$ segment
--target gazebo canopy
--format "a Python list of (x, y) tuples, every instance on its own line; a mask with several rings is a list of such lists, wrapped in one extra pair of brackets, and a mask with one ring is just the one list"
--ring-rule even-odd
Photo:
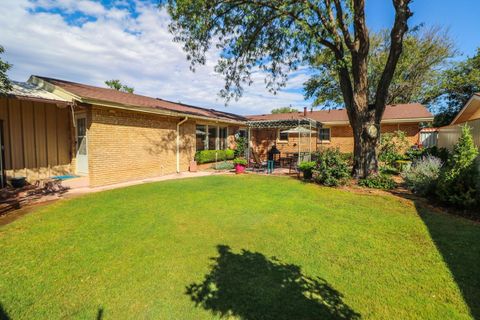
[(282, 133), (287, 133), (304, 134), (308, 134), (316, 132), (313, 130), (308, 129), (302, 126), (297, 126), (297, 127), (290, 129), (282, 131)]
[(291, 119), (269, 120), (261, 120), (247, 121), (246, 125), (250, 128), (294, 128), (300, 126), (309, 126), (317, 128), (321, 127), (321, 123), (309, 118), (304, 118), (300, 119)]

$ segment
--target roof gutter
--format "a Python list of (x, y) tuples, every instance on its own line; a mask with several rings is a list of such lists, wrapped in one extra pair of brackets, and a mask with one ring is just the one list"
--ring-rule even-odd
[(188, 120), (188, 117), (185, 117), (185, 118), (176, 124), (176, 172), (179, 173), (180, 171), (180, 126)]

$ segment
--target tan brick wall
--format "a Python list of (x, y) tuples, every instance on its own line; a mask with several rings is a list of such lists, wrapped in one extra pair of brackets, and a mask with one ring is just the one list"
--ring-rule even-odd
[[(274, 142), (281, 153), (288, 152), (297, 152), (299, 140), (298, 135), (290, 134), (287, 142), (277, 141), (277, 129), (256, 129), (251, 130), (252, 136), (252, 142), (256, 151), (261, 155), (262, 159), (266, 158), (266, 154)], [(311, 143), (312, 151), (319, 150), (323, 148), (339, 148), (341, 152), (347, 153), (353, 151), (354, 144), (352, 128), (348, 125), (342, 125), (340, 126), (330, 126), (331, 130), (331, 138), (329, 142), (322, 141), (318, 140), (316, 134), (312, 134), (312, 138)], [(400, 130), (407, 132), (407, 137), (411, 145), (418, 143), (419, 127), (418, 123), (407, 123), (405, 124), (382, 124), (381, 129), (381, 133), (392, 132)], [(308, 151), (308, 137), (301, 137), (301, 151)]]
[[(91, 186), (97, 186), (111, 184), (136, 179), (152, 177), (176, 172), (176, 124), (182, 118), (167, 117), (137, 112), (121, 111), (95, 107), (91, 110), (91, 122), (88, 133), (89, 177)], [(195, 123), (192, 119), (180, 126), (180, 171), (188, 170), (189, 161), (193, 159), (195, 151)]]

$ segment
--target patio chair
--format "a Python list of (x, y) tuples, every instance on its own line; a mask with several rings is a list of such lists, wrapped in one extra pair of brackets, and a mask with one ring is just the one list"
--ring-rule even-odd
[(255, 170), (256, 168), (257, 170), (257, 172), (262, 171), (266, 171), (267, 169), (267, 161), (261, 161), (260, 157), (256, 151), (252, 148), (251, 150), (252, 158), (251, 160), (254, 160), (251, 162), (253, 169), (254, 172)]

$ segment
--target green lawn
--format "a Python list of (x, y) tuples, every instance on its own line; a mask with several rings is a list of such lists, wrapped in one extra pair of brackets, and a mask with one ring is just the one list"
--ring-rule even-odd
[(480, 316), (480, 225), (463, 219), (417, 209), (414, 203), (391, 196), (365, 195), (303, 183), (289, 178), (247, 175), (243, 176), (214, 176), (148, 184), (88, 195), (80, 198), (61, 201), (42, 208), (0, 229), (0, 319), (100, 319), (208, 319), (226, 317), (245, 319), (336, 319), (354, 318), (389, 319), (467, 319)]

